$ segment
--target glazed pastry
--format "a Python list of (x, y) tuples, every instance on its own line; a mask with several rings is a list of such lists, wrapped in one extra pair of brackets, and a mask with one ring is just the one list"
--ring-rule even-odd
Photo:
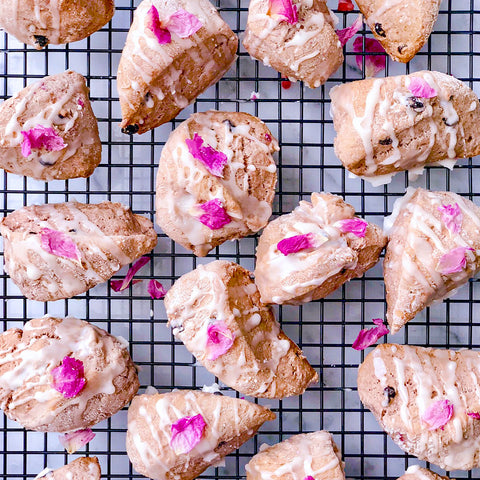
[(31, 45), (37, 49), (41, 49), (49, 44), (63, 44), (78, 41), (88, 37), (110, 21), (114, 13), (114, 0), (2, 0), (0, 7), (0, 27), (24, 43)]
[(66, 179), (90, 176), (100, 162), (102, 149), (98, 129), (97, 120), (94, 115), (90, 103), (84, 76), (72, 71), (66, 72), (47, 77), (27, 87), (0, 105), (0, 167), (9, 172), (32, 177), (39, 180)]
[(301, 201), (299, 206), (289, 214), (281, 216), (268, 224), (258, 242), (255, 278), (263, 303), (290, 304), (297, 304), (324, 298), (352, 278), (359, 277), (378, 262), (379, 256), (386, 243), (386, 237), (379, 227), (355, 216), (354, 208), (335, 195), (324, 193), (312, 193), (311, 202)]
[(345, 480), (344, 465), (341, 459), (341, 455), (330, 433), (325, 430), (312, 433), (295, 435), (282, 442), (272, 446), (262, 446), (259, 453), (254, 456), (246, 466), (247, 480), (302, 480), (314, 478), (314, 480)]
[(41, 478), (47, 480), (100, 480), (101, 476), (101, 472), (99, 463), (97, 457), (81, 457), (83, 458), (78, 458), (65, 466), (50, 472), (46, 472), (44, 475), (40, 474), (36, 478), (40, 479)]
[(480, 137), (476, 127), (480, 120), (480, 111), (478, 99), (472, 90), (460, 81), (451, 76), (437, 72), (420, 71), (410, 75), (356, 81), (336, 86), (330, 91), (332, 115), (337, 136), (334, 142), (336, 154), (347, 169), (354, 174), (370, 181), (375, 185), (389, 182), (394, 174), (400, 171), (410, 170), (415, 174), (422, 173), (424, 165), (442, 162), (451, 169), (457, 158), (471, 157), (480, 153)]
[(451, 192), (432, 192), (422, 189), (408, 188), (405, 196), (395, 202), (392, 216), (385, 218), (385, 229), (389, 235), (384, 264), (384, 271), (387, 307), (387, 319), (393, 334), (425, 308), (434, 302), (455, 293), (456, 289), (465, 283), (480, 270), (480, 208), (469, 200)]
[(119, 270), (141, 256), (151, 251), (156, 245), (157, 237), (152, 224), (147, 218), (133, 214), (131, 210), (119, 203), (105, 202), (98, 204), (84, 204), (76, 202), (54, 204), (37, 205), (21, 208), (3, 218), (0, 222), (0, 232), (4, 240), (5, 270), (24, 295), (30, 299), (40, 301), (51, 301), (73, 297), (109, 279)]
[(357, 0), (357, 4), (373, 34), (393, 60), (405, 63), (410, 61), (428, 40), (438, 16), (441, 0), (426, 0), (414, 1), (392, 0)]
[(225, 384), (243, 394), (256, 397), (279, 398), (302, 394), (309, 385), (318, 381), (318, 376), (300, 350), (281, 330), (275, 319), (272, 309), (261, 303), (259, 293), (249, 271), (232, 262), (215, 261), (206, 265), (202, 265), (177, 280), (165, 297), (165, 306), (169, 324), (173, 329), (173, 333), (202, 364)]
[(358, 393), (363, 404), (370, 409), (381, 426), (401, 449), (421, 459), (432, 463), (446, 470), (468, 470), (480, 466), (480, 353), (470, 350), (462, 350), (458, 351), (388, 344), (381, 344), (374, 349), (360, 366), (358, 374)]
[(157, 223), (168, 236), (199, 256), (205, 256), (210, 250), (226, 241), (243, 237), (258, 231), (266, 225), (271, 215), (277, 177), (275, 164), (271, 154), (279, 150), (277, 142), (265, 124), (257, 118), (245, 113), (210, 111), (193, 115), (173, 131), (163, 149), (158, 170), (156, 190)]
[(169, 479), (188, 480), (194, 479), (210, 466), (215, 464), (255, 435), (264, 422), (275, 419), (275, 414), (266, 408), (244, 400), (191, 390), (177, 391), (164, 394), (141, 395), (134, 398), (128, 412), (127, 453), (135, 469), (144, 476), (157, 480)]
[[(262, 61), (265, 65), (270, 66), (292, 81), (301, 80), (310, 88), (315, 88), (325, 83), (328, 78), (336, 71), (343, 62), (342, 46), (335, 31), (335, 21), (324, 0), (251, 0), (249, 7), (247, 26), (243, 43), (245, 48), (252, 57)], [(292, 8), (286, 8), (290, 2)]]
[(124, 133), (144, 133), (171, 120), (210, 86), (219, 81), (234, 62), (239, 40), (208, 0), (143, 0), (136, 10), (133, 23), (130, 29), (120, 61), (117, 77), (117, 82), (123, 119), (121, 125)]
[[(69, 432), (90, 427), (115, 414), (131, 400), (139, 388), (137, 372), (125, 344), (105, 331), (87, 322), (70, 317), (63, 319), (46, 316), (26, 322), (23, 330), (12, 328), (0, 335), (0, 406), (8, 418), (16, 421), (29, 430), (56, 432)], [(71, 378), (72, 370), (76, 375)]]
[(449, 477), (441, 476), (430, 470), (421, 467), (417, 465), (412, 465), (406, 470), (405, 474), (398, 478), (397, 480), (450, 480)]

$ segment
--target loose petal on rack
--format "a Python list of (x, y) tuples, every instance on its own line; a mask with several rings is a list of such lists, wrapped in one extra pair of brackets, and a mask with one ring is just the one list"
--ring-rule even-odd
[(442, 205), (437, 208), (442, 213), (442, 220), (448, 229), (454, 234), (460, 231), (463, 219), (463, 215), (459, 206), (457, 203), (450, 205)]
[(59, 440), (62, 445), (69, 454), (73, 454), (84, 446), (88, 443), (95, 437), (95, 433), (90, 429), (83, 429), (70, 433), (59, 435)]
[(432, 431), (441, 428), (443, 431), (443, 427), (446, 425), (453, 415), (453, 404), (449, 400), (445, 399), (443, 400), (439, 400), (434, 403), (427, 408), (422, 417), (422, 420), (429, 425), (428, 430)]
[(293, 4), (292, 0), (270, 0), (270, 8), (268, 14), (273, 17), (277, 17), (284, 21), (286, 21), (290, 24), (296, 24), (298, 20), (297, 6)]
[(360, 218), (356, 217), (355, 218), (340, 220), (333, 225), (338, 228), (342, 233), (352, 233), (356, 236), (360, 238), (365, 237), (368, 225), (368, 222)]
[(189, 453), (201, 440), (205, 430), (206, 424), (201, 414), (190, 417), (183, 417), (173, 424), (171, 426), (172, 437), (170, 443), (171, 446), (177, 455)]
[(226, 212), (225, 208), (223, 207), (222, 202), (218, 199), (214, 199), (205, 203), (197, 206), (205, 213), (198, 217), (198, 220), (212, 230), (217, 230), (230, 223), (231, 219)]
[(234, 342), (235, 336), (229, 329), (223, 321), (217, 321), (217, 322), (210, 324), (207, 329), (207, 338), (206, 349), (208, 353), (207, 359), (212, 361), (215, 360), (230, 350)]
[(27, 131), (20, 131), (24, 138), (23, 138), (21, 150), (24, 157), (28, 157), (32, 153), (32, 149), (42, 149), (44, 148), (48, 151), (61, 151), (67, 146), (61, 137), (57, 134), (53, 128), (39, 125)]
[[(354, 40), (353, 47), (354, 52), (363, 54), (360, 55), (356, 55), (356, 62), (359, 69), (363, 71), (363, 60), (365, 57), (365, 77), (372, 77), (381, 71), (385, 69), (386, 63), (385, 51), (381, 44), (376, 39), (366, 38), (359, 36)], [(368, 55), (368, 53), (383, 53), (383, 55)], [(364, 40), (365, 42), (365, 50), (364, 47)]]
[(54, 389), (61, 393), (66, 398), (74, 398), (80, 393), (86, 384), (86, 380), (84, 374), (84, 369), (83, 362), (67, 355), (63, 360), (61, 365), (53, 369), (51, 372), (53, 379), (52, 385)]
[(159, 281), (154, 279), (149, 280), (148, 288), (147, 288), (150, 295), (152, 299), (160, 299), (164, 298), (167, 292), (167, 291)]
[(336, 32), (339, 38), (339, 40), (342, 46), (345, 46), (348, 41), (362, 28), (363, 22), (362, 15), (359, 15), (355, 21), (353, 22), (351, 26), (343, 29), (337, 30)]
[(351, 11), (354, 9), (354, 5), (352, 1), (353, 0), (339, 0), (338, 5), (338, 11), (345, 12)]
[(466, 256), (467, 251), (474, 251), (474, 248), (462, 247), (457, 247), (448, 252), (441, 257), (438, 263), (437, 267), (437, 271), (444, 275), (448, 275), (454, 273), (460, 272), (465, 268), (467, 263)]
[(277, 244), (277, 248), (282, 254), (286, 256), (290, 254), (299, 252), (299, 251), (311, 248), (314, 246), (313, 239), (311, 234), (305, 234), (301, 235), (298, 235), (283, 239)]
[(222, 152), (216, 150), (207, 144), (203, 146), (204, 141), (201, 136), (195, 133), (193, 139), (186, 139), (185, 142), (191, 155), (205, 166), (209, 172), (218, 177), (223, 177), (223, 170), (228, 161), (227, 156)]
[(252, 91), (250, 97), (250, 101), (255, 101), (259, 99), (260, 98), (260, 94), (258, 92)]
[(370, 329), (363, 329), (359, 334), (354, 342), (352, 346), (355, 350), (363, 350), (368, 347), (376, 343), (378, 339), (385, 335), (389, 333), (388, 329), (384, 324), (382, 319), (373, 319), (373, 323), (377, 326)]
[[(131, 283), (134, 276), (140, 269), (150, 261), (150, 257), (143, 256), (136, 262), (132, 266), (128, 271), (127, 274), (123, 280), (111, 280), (111, 286), (114, 291), (117, 292), (125, 290), (129, 285)], [(141, 281), (139, 280), (134, 280), (133, 285)]]
[(65, 233), (47, 228), (43, 228), (40, 233), (41, 246), (44, 251), (59, 257), (80, 261), (81, 254), (75, 242)]
[(170, 32), (175, 34), (181, 38), (187, 38), (191, 36), (201, 29), (203, 25), (201, 21), (194, 15), (183, 9), (181, 9), (171, 15), (167, 23), (167, 27)]
[(429, 85), (427, 81), (421, 77), (415, 76), (410, 79), (409, 89), (412, 94), (417, 97), (428, 99), (433, 98), (437, 96), (437, 91)]
[(152, 5), (149, 10), (147, 14), (147, 21), (146, 23), (148, 27), (154, 34), (160, 44), (167, 44), (171, 43), (171, 35), (167, 28), (163, 28), (160, 20), (158, 11), (156, 7)]

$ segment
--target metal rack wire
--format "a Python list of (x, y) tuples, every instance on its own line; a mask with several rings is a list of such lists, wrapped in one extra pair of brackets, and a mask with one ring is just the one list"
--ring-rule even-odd
[[(0, 178), (2, 216), (24, 205), (77, 199), (84, 202), (119, 201), (132, 207), (134, 211), (154, 219), (155, 174), (158, 157), (170, 131), (193, 112), (211, 109), (246, 111), (264, 119), (283, 146), (278, 156), (279, 180), (273, 214), (286, 213), (313, 191), (328, 191), (341, 195), (356, 208), (359, 214), (380, 225), (409, 182), (406, 175), (398, 174), (389, 186), (375, 188), (349, 177), (333, 153), (334, 132), (329, 113), (329, 89), (337, 83), (362, 78), (349, 43), (346, 48), (346, 62), (326, 85), (314, 91), (295, 83), (289, 90), (282, 88), (279, 74), (251, 59), (241, 47), (238, 60), (227, 75), (173, 121), (141, 136), (125, 136), (119, 130), (120, 112), (115, 82), (118, 62), (134, 10), (140, 0), (116, 0), (116, 14), (110, 24), (86, 40), (65, 46), (50, 46), (44, 51), (33, 51), (6, 34), (0, 34), (0, 98), (5, 99), (36, 79), (71, 68), (87, 77), (103, 143), (103, 161), (91, 178), (45, 183), (4, 173)], [(277, 414), (277, 420), (264, 426), (259, 435), (226, 459), (226, 466), (208, 470), (201, 478), (236, 479), (245, 476), (244, 466), (262, 443), (275, 443), (295, 433), (326, 429), (332, 432), (343, 453), (348, 479), (397, 478), (411, 463), (422, 463), (403, 454), (380, 429), (372, 415), (361, 407), (356, 390), (356, 370), (364, 355), (350, 348), (359, 330), (376, 317), (383, 317), (385, 308), (381, 265), (377, 265), (362, 278), (351, 281), (326, 299), (297, 307), (277, 308), (278, 316), (287, 334), (298, 343), (320, 375), (320, 384), (309, 389), (302, 397), (266, 402)], [(129, 340), (133, 360), (139, 365), (142, 389), (151, 384), (164, 392), (173, 388), (197, 388), (215, 381), (173, 337), (167, 327), (163, 302), (149, 299), (145, 281), (120, 294), (112, 293), (107, 282), (76, 298), (46, 305), (25, 300), (6, 274), (0, 274), (2, 328), (22, 327), (24, 320), (48, 313), (60, 316), (76, 315)], [(388, 61), (385, 76), (430, 68), (455, 75), (480, 94), (480, 6), (478, 0), (444, 0), (438, 21), (427, 45), (408, 66)], [(479, 325), (475, 318), (480, 306), (479, 282), (472, 281), (450, 300), (427, 309), (391, 340), (402, 343), (437, 346), (480, 348)], [(56, 468), (75, 458), (65, 454), (55, 434), (29, 432), (2, 416), (0, 423), (0, 479), (31, 479), (46, 466)], [(215, 258), (231, 259), (252, 270), (254, 264), (255, 236), (220, 246), (205, 259), (198, 259), (160, 233), (159, 243), (152, 255), (152, 262), (139, 273), (138, 278), (157, 278), (167, 286), (184, 273)], [(132, 470), (125, 452), (126, 409), (95, 427), (96, 438), (87, 446), (86, 453), (100, 457), (103, 478), (122, 479), (143, 478)], [(413, 184), (429, 188), (453, 190), (475, 200), (480, 194), (480, 167), (477, 160), (461, 160), (452, 172), (442, 168), (431, 167)], [(223, 17), (238, 34), (244, 31), (249, 0), (215, 0)], [(359, 11), (338, 14), (341, 28), (352, 23)], [(477, 472), (455, 473), (456, 477), (476, 478)], [(260, 100), (249, 101), (251, 91), (259, 92)], [(329, 8), (336, 9), (337, 1), (329, 0)], [(223, 394), (236, 395), (230, 389), (222, 388)], [(371, 35), (367, 28), (360, 35)]]

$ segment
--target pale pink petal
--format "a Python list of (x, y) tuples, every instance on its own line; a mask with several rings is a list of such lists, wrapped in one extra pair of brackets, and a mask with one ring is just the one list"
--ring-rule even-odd
[(345, 12), (352, 11), (354, 8), (354, 4), (353, 6), (352, 0), (339, 0), (338, 5), (338, 11)]
[(462, 211), (457, 203), (450, 205), (443, 205), (438, 207), (438, 209), (442, 215), (442, 220), (448, 229), (453, 233), (458, 233), (460, 230), (462, 225), (463, 217)]
[(390, 332), (381, 319), (373, 319), (373, 323), (377, 326), (370, 329), (365, 329), (361, 330), (359, 334), (355, 340), (352, 346), (355, 350), (363, 350), (368, 347), (376, 343), (378, 339)]
[(225, 208), (223, 207), (222, 202), (218, 199), (214, 199), (198, 206), (204, 213), (197, 218), (203, 224), (212, 230), (217, 230), (230, 223), (231, 219), (226, 212)]
[(53, 128), (49, 127), (45, 127), (41, 125), (37, 125), (37, 126), (27, 131), (20, 131), (24, 138), (23, 138), (21, 150), (24, 157), (28, 157), (32, 153), (32, 149), (42, 149), (44, 148), (48, 151), (61, 151), (67, 146), (61, 137), (57, 134)]
[(286, 21), (290, 24), (296, 24), (298, 20), (298, 16), (297, 7), (291, 0), (270, 0), (270, 8), (268, 14), (273, 17), (277, 17), (282, 20)]
[(152, 31), (160, 45), (161, 44), (167, 44), (171, 43), (171, 34), (167, 29), (163, 27), (159, 18), (159, 14), (157, 9), (153, 4), (149, 10), (147, 14), (147, 20), (146, 24), (148, 28)]
[(151, 279), (149, 283), (147, 288), (150, 295), (152, 299), (160, 299), (164, 298), (167, 292), (167, 291), (159, 281), (154, 279)]
[(368, 225), (368, 222), (358, 217), (353, 217), (355, 218), (340, 220), (333, 225), (338, 228), (342, 233), (352, 233), (356, 236), (360, 238), (365, 237)]
[[(367, 52), (367, 55), (356, 55), (356, 62), (359, 69), (363, 70), (363, 58), (365, 58), (365, 77), (372, 77), (381, 71), (385, 69), (386, 63), (385, 51), (381, 44), (376, 39), (366, 38), (359, 36), (354, 40), (353, 47), (354, 52), (359, 53)], [(368, 53), (373, 53), (376, 55), (368, 55)], [(364, 40), (365, 42), (365, 51), (364, 48)], [(379, 55), (379, 53), (383, 53), (383, 55)]]
[(422, 416), (422, 420), (429, 425), (428, 430), (432, 431), (441, 428), (443, 431), (443, 427), (446, 425), (453, 415), (453, 404), (449, 400), (445, 399), (443, 400), (439, 400), (429, 406)]
[(59, 440), (62, 445), (69, 454), (73, 454), (84, 446), (88, 443), (95, 437), (95, 433), (90, 429), (84, 429), (70, 433), (59, 435)]
[(309, 249), (314, 247), (313, 239), (311, 234), (305, 234), (301, 235), (298, 235), (283, 239), (277, 244), (277, 248), (282, 254), (286, 256), (293, 253), (296, 253), (302, 250)]
[(429, 85), (426, 80), (419, 76), (415, 76), (410, 78), (409, 91), (416, 97), (424, 98), (428, 99), (433, 98), (437, 96), (437, 91)]
[(194, 15), (190, 13), (183, 9), (181, 9), (171, 15), (167, 23), (167, 28), (171, 33), (175, 33), (178, 37), (183, 38), (187, 38), (191, 36), (201, 29), (203, 25), (201, 21)]
[(47, 228), (43, 228), (40, 233), (41, 246), (44, 251), (59, 257), (72, 259), (80, 262), (81, 254), (75, 242), (65, 233)]
[[(150, 257), (143, 256), (136, 262), (132, 266), (128, 271), (124, 279), (122, 280), (111, 280), (111, 286), (114, 291), (117, 292), (125, 290), (129, 285), (131, 283), (134, 276), (140, 269), (150, 261)], [(138, 281), (133, 281), (133, 284), (138, 283)]]
[(77, 396), (82, 390), (86, 384), (86, 380), (84, 374), (84, 367), (82, 361), (76, 359), (72, 357), (66, 356), (63, 360), (61, 365), (51, 370), (51, 374), (53, 378), (52, 387), (59, 392), (66, 398), (72, 398)]
[(260, 98), (260, 94), (258, 92), (252, 91), (250, 97), (250, 101), (255, 101), (259, 99)]
[(215, 360), (227, 352), (233, 345), (235, 337), (234, 333), (230, 331), (226, 324), (222, 321), (217, 321), (217, 322), (209, 324), (207, 330), (207, 334), (206, 351), (208, 352), (207, 359), (212, 361)]
[(466, 251), (474, 251), (474, 249), (465, 247), (457, 247), (448, 252), (441, 257), (438, 263), (437, 267), (437, 271), (444, 275), (448, 275), (454, 273), (460, 272), (465, 268), (467, 263), (466, 256)]
[(342, 46), (345, 46), (348, 41), (360, 30), (363, 24), (362, 15), (359, 15), (355, 21), (353, 22), (351, 26), (343, 29), (337, 30), (336, 32), (339, 38), (339, 40)]
[(476, 412), (467, 412), (467, 415), (475, 419), (480, 420), (480, 413)]
[(189, 453), (201, 440), (206, 427), (205, 421), (201, 414), (190, 417), (183, 417), (173, 424), (171, 426), (172, 437), (170, 443), (171, 446), (177, 455)]
[(193, 139), (186, 139), (185, 141), (191, 155), (205, 166), (209, 172), (218, 177), (223, 177), (223, 170), (228, 161), (227, 156), (222, 152), (217, 151), (207, 144), (203, 145), (203, 138), (195, 132)]

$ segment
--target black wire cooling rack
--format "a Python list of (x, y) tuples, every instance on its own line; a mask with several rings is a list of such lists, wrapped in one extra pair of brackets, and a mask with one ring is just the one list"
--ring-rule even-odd
[[(358, 214), (380, 225), (409, 183), (407, 176), (399, 173), (388, 186), (376, 188), (348, 176), (333, 152), (334, 131), (329, 114), (329, 89), (338, 83), (363, 78), (356, 66), (351, 40), (347, 45), (345, 63), (326, 85), (312, 91), (298, 83), (285, 90), (277, 73), (252, 60), (241, 47), (238, 60), (224, 78), (179, 115), (177, 119), (142, 136), (126, 136), (119, 132), (120, 112), (116, 87), (116, 69), (137, 0), (116, 0), (116, 14), (110, 24), (86, 40), (65, 46), (50, 46), (44, 51), (35, 51), (5, 34), (0, 34), (0, 98), (5, 99), (36, 79), (71, 68), (87, 77), (103, 143), (103, 161), (91, 178), (45, 183), (4, 173), (0, 178), (2, 215), (28, 204), (75, 200), (94, 203), (104, 200), (120, 201), (154, 221), (155, 172), (161, 149), (172, 129), (194, 112), (212, 109), (246, 111), (264, 120), (282, 145), (278, 158), (278, 189), (273, 214), (288, 213), (313, 191), (328, 191), (341, 195), (357, 209)], [(382, 268), (378, 265), (361, 278), (351, 281), (326, 299), (301, 306), (277, 308), (278, 317), (288, 335), (298, 343), (320, 375), (320, 383), (301, 396), (280, 401), (260, 401), (274, 410), (278, 420), (268, 423), (256, 437), (227, 458), (225, 466), (208, 470), (201, 478), (237, 479), (245, 476), (244, 466), (262, 443), (275, 443), (296, 433), (325, 429), (331, 431), (343, 453), (348, 478), (363, 479), (398, 478), (409, 465), (423, 463), (404, 454), (380, 429), (372, 415), (363, 409), (356, 391), (356, 370), (365, 355), (350, 348), (359, 330), (370, 325), (372, 318), (385, 316)], [(131, 355), (140, 368), (141, 391), (150, 384), (164, 392), (174, 388), (200, 388), (216, 381), (170, 334), (162, 300), (152, 301), (146, 291), (146, 281), (120, 293), (113, 293), (107, 282), (74, 299), (45, 304), (26, 300), (3, 272), (0, 281), (2, 328), (21, 327), (24, 321), (47, 313), (58, 316), (75, 315), (129, 340)], [(388, 60), (384, 76), (428, 69), (454, 74), (480, 94), (480, 4), (479, 0), (444, 0), (434, 31), (427, 44), (408, 66)], [(431, 307), (389, 341), (436, 346), (479, 348), (480, 321), (476, 321), (480, 302), (479, 282), (472, 281), (451, 299)], [(57, 468), (83, 453), (67, 457), (55, 434), (29, 432), (4, 417), (0, 421), (0, 479), (32, 479), (45, 467)], [(251, 237), (219, 246), (206, 259), (198, 259), (160, 233), (159, 243), (151, 256), (152, 260), (136, 277), (142, 279), (156, 278), (168, 286), (181, 275), (202, 264), (218, 258), (231, 259), (253, 270), (256, 238)], [(102, 468), (102, 478), (121, 479), (142, 478), (132, 470), (125, 452), (126, 409), (95, 427), (96, 438), (85, 448), (88, 455), (98, 455)], [(452, 172), (440, 167), (427, 168), (425, 174), (412, 184), (428, 188), (452, 190), (480, 202), (480, 163), (472, 159), (459, 161)], [(221, 15), (241, 37), (245, 27), (249, 0), (216, 0)], [(339, 15), (339, 29), (351, 24), (359, 12), (338, 13), (336, 0), (329, 0), (329, 6)], [(478, 472), (454, 472), (456, 477), (478, 478)], [(259, 92), (259, 100), (249, 101), (252, 91)], [(222, 388), (223, 394), (236, 395), (230, 389)], [(359, 35), (371, 36), (367, 27)]]

